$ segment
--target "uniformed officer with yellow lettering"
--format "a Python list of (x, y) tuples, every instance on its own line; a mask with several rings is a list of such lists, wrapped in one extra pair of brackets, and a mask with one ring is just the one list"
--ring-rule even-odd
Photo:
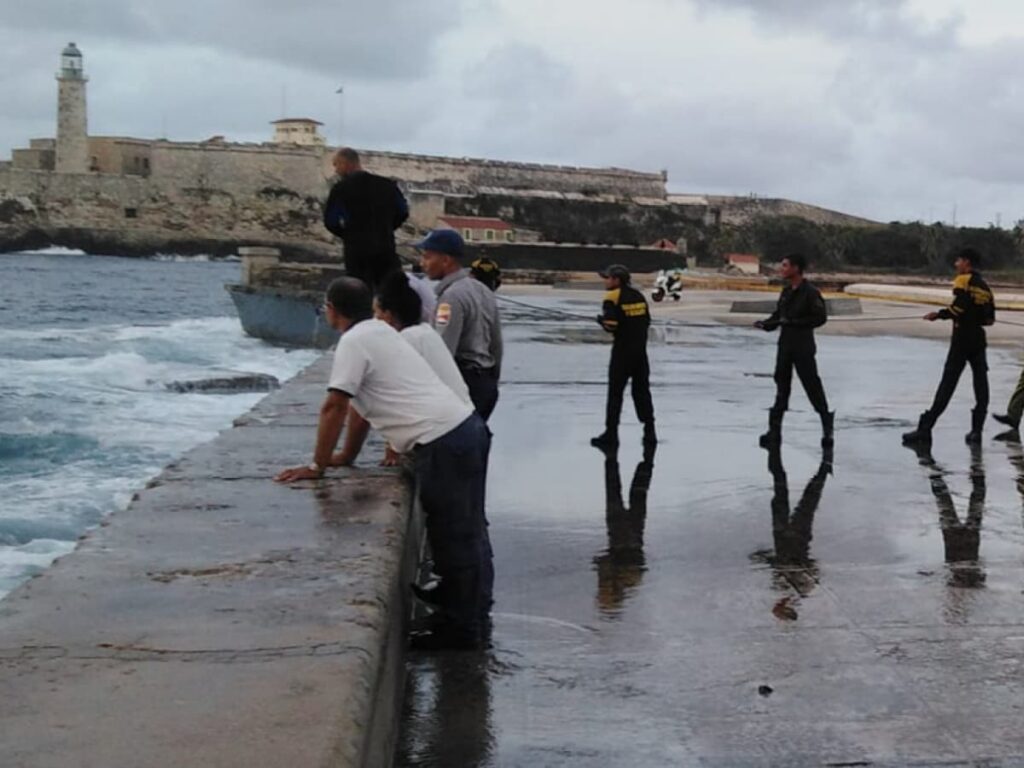
[(931, 321), (940, 319), (953, 321), (951, 341), (942, 376), (932, 406), (921, 415), (916, 429), (903, 435), (904, 445), (926, 445), (931, 443), (933, 426), (949, 404), (965, 367), (969, 364), (972, 370), (976, 406), (972, 412), (971, 430), (964, 439), (970, 444), (980, 443), (989, 400), (988, 369), (986, 355), (987, 341), (984, 327), (995, 323), (994, 297), (988, 285), (977, 270), (981, 259), (980, 254), (972, 248), (964, 248), (958, 252), (954, 265), (957, 273), (953, 286), (953, 301), (947, 308), (925, 315), (924, 319)]
[(646, 348), (650, 321), (649, 307), (643, 294), (631, 286), (630, 273), (625, 266), (617, 264), (608, 267), (599, 273), (605, 280), (606, 293), (603, 302), (602, 313), (597, 319), (600, 325), (614, 337), (609, 369), (609, 381), (607, 398), (605, 432), (591, 440), (591, 444), (600, 448), (609, 448), (618, 445), (618, 429), (626, 383), (631, 382), (631, 392), (637, 416), (644, 426), (644, 444), (653, 444), (657, 442), (649, 380), (649, 365)]
[(494, 260), (486, 256), (482, 256), (472, 261), (470, 267), (470, 276), (487, 286), (491, 291), (497, 291), (501, 284), (501, 273), (498, 263)]

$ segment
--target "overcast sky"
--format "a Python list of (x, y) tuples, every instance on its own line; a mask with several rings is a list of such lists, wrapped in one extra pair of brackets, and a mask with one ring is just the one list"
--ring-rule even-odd
[(669, 171), (671, 190), (789, 197), (883, 220), (940, 220), (982, 225), (1024, 219), (1024, 3), (1014, 0), (457, 0), (39, 0), (0, 4), (0, 158), (32, 137), (53, 135), (59, 50), (72, 39), (83, 49), (88, 76), (90, 133), (192, 140), (223, 134), (234, 140), (262, 141), (270, 137), (269, 121), (285, 114), (323, 120), (329, 139), (367, 148)]

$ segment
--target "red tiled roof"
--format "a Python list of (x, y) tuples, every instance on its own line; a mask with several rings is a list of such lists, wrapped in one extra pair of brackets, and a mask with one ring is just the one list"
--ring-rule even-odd
[(729, 253), (724, 255), (725, 261), (732, 263), (753, 263), (757, 264), (760, 260), (758, 255), (753, 254)]
[(438, 220), (455, 229), (469, 229), (473, 230), (482, 229), (488, 229), (504, 231), (513, 230), (512, 226), (498, 218), (482, 217), (450, 216), (441, 216)]

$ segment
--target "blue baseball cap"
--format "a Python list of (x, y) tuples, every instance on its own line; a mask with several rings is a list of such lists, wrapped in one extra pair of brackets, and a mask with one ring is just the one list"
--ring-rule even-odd
[(418, 250), (439, 252), (460, 260), (464, 254), (464, 241), (460, 234), (452, 229), (434, 229), (424, 239), (414, 244)]

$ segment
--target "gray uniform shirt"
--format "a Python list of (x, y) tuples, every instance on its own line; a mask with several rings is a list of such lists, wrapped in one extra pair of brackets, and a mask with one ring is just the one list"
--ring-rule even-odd
[(503, 348), (500, 319), (496, 301), (493, 292), (477, 280), (471, 278), (468, 269), (463, 269), (442, 279), (437, 286), (437, 306), (434, 325), (459, 365), (490, 369), (500, 376)]

